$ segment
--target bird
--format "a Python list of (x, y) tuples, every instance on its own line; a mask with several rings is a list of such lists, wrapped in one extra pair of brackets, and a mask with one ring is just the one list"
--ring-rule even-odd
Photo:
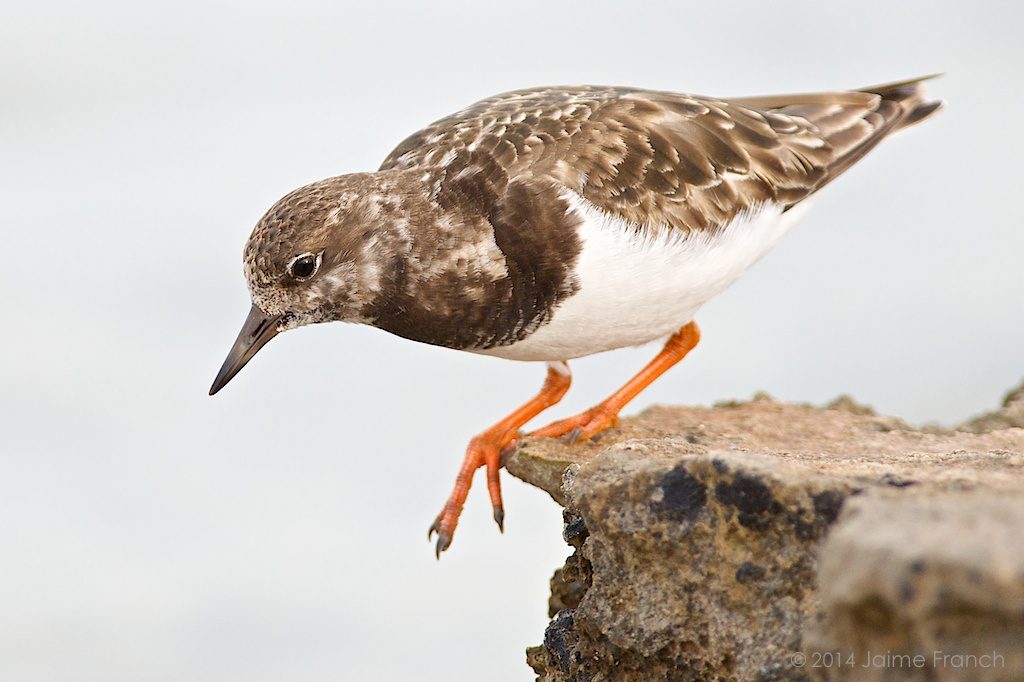
[[(877, 86), (804, 94), (720, 98), (624, 87), (585, 86), (528, 88), (489, 97), (431, 124), (403, 140), (374, 172), (350, 173), (313, 182), (286, 194), (260, 218), (244, 247), (243, 262), (252, 307), (209, 392), (215, 395), (272, 337), (307, 324), (340, 321), (368, 325), (414, 341), (511, 360), (545, 362), (546, 378), (538, 394), (470, 440), (452, 492), (427, 532), (438, 558), (450, 546), (476, 470), (483, 467), (495, 522), (504, 531), (504, 511), (499, 474), (503, 461), (527, 436), (581, 442), (615, 426), (622, 408), (699, 344), (695, 313), (774, 247), (806, 211), (812, 197), (892, 133), (929, 118), (943, 103), (925, 98), (925, 77)], [(572, 382), (568, 361), (597, 353), (664, 340), (654, 359), (610, 396), (582, 413), (524, 434), (523, 426), (564, 397)]]

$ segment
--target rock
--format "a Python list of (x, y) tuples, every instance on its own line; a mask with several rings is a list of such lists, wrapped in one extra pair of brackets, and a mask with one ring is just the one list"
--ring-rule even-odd
[(1018, 387), (1006, 395), (1000, 409), (974, 418), (959, 427), (960, 430), (972, 432), (981, 433), (1012, 428), (1024, 428), (1024, 381)]
[[(822, 661), (827, 652), (842, 650), (858, 665), (837, 665), (820, 671), (820, 679), (849, 680), (888, 680), (896, 669), (906, 679), (1020, 680), (1024, 677), (1024, 499), (1019, 494), (969, 491), (921, 496), (879, 494), (851, 499), (820, 553), (818, 574), (820, 607), (820, 619), (806, 631), (804, 643), (810, 656)], [(871, 658), (890, 651), (901, 658), (882, 659), (873, 666)]]
[[(912, 671), (877, 665), (877, 679), (1024, 679), (1024, 559), (1021, 503), (1024, 486), (1024, 429), (1004, 429), (981, 433), (919, 431), (843, 398), (826, 409), (783, 404), (761, 395), (755, 401), (704, 408), (654, 407), (589, 443), (570, 446), (558, 441), (528, 440), (505, 463), (511, 473), (547, 491), (566, 508), (565, 537), (576, 551), (552, 579), (551, 622), (540, 645), (529, 650), (527, 659), (541, 680), (737, 680), (876, 679), (821, 664), (828, 650), (863, 658), (868, 651), (973, 653), (987, 650), (1002, 652), (1004, 665), (993, 678), (971, 676), (978, 671), (934, 663)], [(980, 551), (984, 544), (1016, 547)], [(949, 548), (964, 538), (959, 552)]]

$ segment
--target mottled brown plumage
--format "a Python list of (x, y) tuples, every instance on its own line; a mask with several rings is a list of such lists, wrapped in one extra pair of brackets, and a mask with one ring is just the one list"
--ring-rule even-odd
[(548, 180), (574, 190), (600, 208), (640, 226), (654, 222), (685, 230), (714, 229), (753, 204), (769, 200), (791, 205), (802, 200), (840, 174), (893, 130), (924, 118), (939, 106), (924, 102), (920, 79), (853, 91), (725, 99), (623, 88), (574, 87), (520, 90), (488, 98), (427, 127), (404, 140), (385, 160), (380, 170), (445, 168), (442, 188), (449, 177), (477, 173), (499, 184), (513, 179)]

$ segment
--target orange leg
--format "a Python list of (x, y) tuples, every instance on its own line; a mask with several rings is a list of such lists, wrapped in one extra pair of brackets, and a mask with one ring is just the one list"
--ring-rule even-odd
[(657, 356), (646, 366), (623, 386), (607, 399), (596, 406), (578, 415), (558, 421), (529, 434), (531, 436), (553, 438), (569, 434), (571, 442), (588, 439), (607, 428), (617, 425), (619, 411), (662, 374), (677, 363), (695, 347), (700, 339), (700, 333), (696, 324), (691, 321), (671, 337)]
[(537, 414), (560, 401), (570, 386), (571, 376), (567, 363), (549, 363), (546, 381), (538, 394), (509, 415), (471, 440), (451, 494), (444, 507), (428, 531), (428, 538), (437, 533), (436, 553), (438, 558), (450, 545), (476, 469), (482, 466), (486, 467), (487, 483), (493, 510), (494, 519), (502, 531), (504, 518), (499, 473), (503, 453), (511, 451), (518, 441), (520, 428)]

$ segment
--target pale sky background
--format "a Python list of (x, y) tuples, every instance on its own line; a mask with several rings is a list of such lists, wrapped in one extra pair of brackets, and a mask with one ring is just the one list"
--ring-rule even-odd
[[(452, 549), (437, 563), (424, 532), (448, 493), (467, 439), (537, 389), (544, 368), (417, 345), (371, 329), (334, 324), (293, 331), (275, 340), (215, 399), (205, 394), (249, 307), (239, 256), (252, 224), (285, 191), (325, 176), (374, 169), (392, 146), (418, 127), (487, 95), (519, 87), (565, 83), (619, 84), (724, 96), (852, 87), (946, 71), (929, 89), (949, 105), (939, 117), (887, 141), (820, 196), (806, 220), (770, 255), (698, 316), (705, 340), (690, 358), (645, 393), (629, 411), (657, 402), (699, 404), (749, 396), (759, 388), (783, 399), (823, 403), (843, 392), (910, 421), (954, 423), (994, 406), (1024, 372), (1024, 227), (1021, 223), (1024, 11), (1020, 2), (809, 3), (767, 2), (345, 4), (341, 2), (95, 2), (8, 3), (0, 29), (0, 200), (3, 254), (0, 282), (6, 322), (0, 345), (0, 681), (528, 680), (523, 649), (542, 640), (549, 575), (566, 557), (558, 508), (546, 495), (505, 476), (507, 532), (499, 537), (481, 484), (474, 488)], [(592, 405), (647, 361), (654, 349), (621, 351), (575, 362), (576, 385), (551, 419)]]

